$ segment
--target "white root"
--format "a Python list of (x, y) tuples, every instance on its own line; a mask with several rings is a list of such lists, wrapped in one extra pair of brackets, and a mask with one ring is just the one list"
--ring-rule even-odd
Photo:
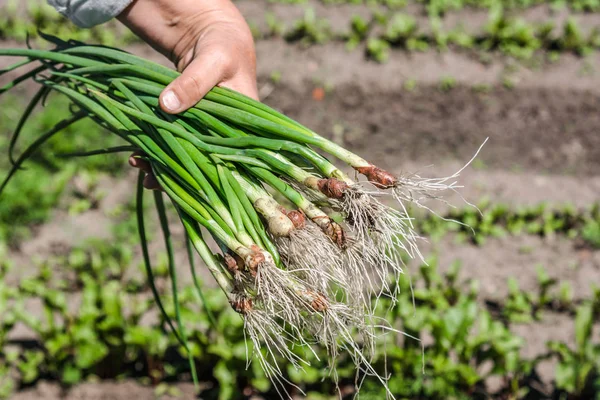
[(306, 221), (303, 227), (294, 229), (288, 237), (275, 238), (275, 242), (286, 266), (297, 277), (308, 285), (322, 292), (326, 292), (331, 289), (336, 288), (347, 290), (347, 278), (343, 272), (341, 251), (321, 230), (310, 221)]
[(230, 294), (230, 302), (235, 310), (242, 315), (244, 322), (244, 335), (252, 340), (253, 347), (251, 355), (246, 347), (247, 361), (247, 369), (253, 358), (257, 360), (267, 376), (271, 381), (281, 398), (290, 398), (285, 389), (286, 385), (297, 387), (284, 377), (285, 373), (279, 366), (278, 360), (284, 360), (298, 370), (302, 370), (304, 365), (310, 364), (289, 349), (295, 346), (304, 346), (309, 347), (301, 335), (291, 334), (283, 328), (274, 315), (262, 309), (260, 303), (251, 301), (245, 294)]
[(443, 197), (444, 192), (452, 192), (456, 194), (468, 205), (476, 208), (473, 204), (469, 203), (457, 190), (463, 188), (458, 182), (461, 173), (472, 163), (488, 140), (488, 138), (486, 138), (471, 159), (461, 168), (453, 174), (449, 176), (440, 178), (425, 178), (415, 173), (409, 175), (398, 177), (398, 181), (392, 190), (392, 194), (397, 201), (404, 207), (404, 203), (411, 203), (417, 206), (433, 213), (438, 216), (440, 216), (424, 203), (425, 201), (434, 199), (441, 201), (447, 205), (452, 206)]
[[(301, 228), (295, 228), (287, 235), (273, 235), (287, 270), (281, 270), (268, 260), (260, 264), (257, 270), (255, 284), (257, 298), (264, 310), (264, 316), (259, 312), (247, 319), (249, 335), (267, 344), (262, 345), (271, 358), (280, 357), (288, 359), (292, 356), (279, 349), (285, 344), (298, 343), (309, 348), (313, 343), (324, 347), (328, 352), (331, 374), (335, 374), (335, 362), (343, 350), (351, 357), (362, 379), (366, 376), (375, 376), (386, 389), (388, 399), (393, 397), (387, 386), (387, 378), (377, 373), (372, 365), (376, 341), (390, 332), (401, 333), (374, 315), (380, 295), (388, 296), (393, 300), (399, 287), (398, 281), (404, 273), (403, 254), (424, 261), (417, 242), (422, 239), (417, 233), (406, 207), (410, 204), (432, 211), (424, 202), (430, 199), (441, 199), (444, 191), (457, 192), (459, 175), (471, 161), (454, 174), (444, 178), (424, 178), (416, 174), (400, 177), (390, 192), (379, 189), (368, 190), (360, 184), (346, 186), (342, 196), (331, 199), (311, 188), (295, 186), (316, 203), (343, 213), (346, 217), (345, 246), (337, 245), (332, 238), (315, 224), (326, 224), (326, 213), (318, 214), (312, 209), (306, 210), (314, 223), (309, 221)], [(261, 364), (270, 377), (275, 377), (279, 384), (287, 383), (276, 365), (264, 365), (264, 358)], [(400, 203), (400, 210), (387, 206), (379, 197), (389, 195)], [(304, 360), (293, 358), (289, 361), (296, 367), (300, 367)], [(394, 279), (390, 285), (390, 274)], [(260, 344), (254, 346), (261, 349)]]

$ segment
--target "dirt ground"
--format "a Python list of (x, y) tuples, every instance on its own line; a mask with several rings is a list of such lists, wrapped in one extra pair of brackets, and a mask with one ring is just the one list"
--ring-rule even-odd
[[(450, 174), (468, 161), (485, 139), (489, 138), (478, 159), (462, 176), (465, 198), (475, 202), (483, 197), (515, 205), (530, 205), (545, 202), (558, 205), (569, 203), (583, 208), (600, 199), (600, 76), (599, 72), (583, 73), (587, 65), (600, 66), (598, 53), (586, 59), (563, 55), (559, 62), (533, 70), (523, 66), (509, 68), (515, 87), (511, 89), (503, 88), (501, 82), (507, 70), (507, 63), (499, 59), (486, 66), (466, 54), (446, 53), (407, 54), (394, 51), (389, 63), (382, 65), (366, 61), (360, 51), (347, 53), (341, 43), (307, 49), (278, 40), (265, 40), (257, 44), (260, 89), (263, 100), (310, 127), (347, 146), (364, 157), (396, 172), (410, 173), (418, 170), (425, 175)], [(572, 242), (562, 238), (542, 239), (531, 235), (488, 240), (482, 247), (454, 243), (452, 236), (423, 247), (425, 254), (438, 253), (442, 270), (455, 260), (462, 261), (462, 277), (480, 280), (482, 300), (498, 300), (507, 294), (507, 277), (518, 277), (521, 288), (532, 289), (536, 284), (536, 264), (544, 265), (551, 277), (571, 283), (578, 298), (590, 294), (590, 282), (597, 282), (600, 275), (600, 251), (577, 249)], [(58, 244), (72, 245), (88, 237), (109, 237), (110, 220), (105, 211), (130, 198), (134, 177), (106, 183), (112, 192), (100, 202), (100, 208), (74, 217), (60, 211), (13, 255), (18, 264), (28, 265), (27, 253), (42, 257)], [(130, 381), (122, 383), (85, 383), (65, 394), (53, 383), (41, 383), (14, 396), (14, 400), (53, 399), (97, 399), (110, 400), (153, 397), (153, 390)], [(525, 352), (531, 357), (544, 349), (546, 339), (572, 340), (572, 319), (549, 315), (547, 321), (552, 321), (552, 329), (543, 329), (547, 337), (531, 339)], [(448, 76), (455, 78), (458, 86), (446, 92), (439, 88), (440, 79)], [(265, 9), (251, 7), (247, 0), (241, 6), (247, 15), (258, 16)], [(142, 46), (134, 46), (131, 51), (160, 60), (159, 56)], [(327, 88), (323, 101), (314, 100), (311, 93), (315, 87)], [(281, 82), (276, 84), (269, 79), (273, 72), (281, 72)], [(182, 385), (183, 398), (191, 398), (190, 385)], [(417, 86), (411, 91), (403, 87), (408, 80), (415, 80)], [(492, 85), (491, 91), (475, 90), (482, 84)], [(553, 366), (549, 366), (545, 376), (551, 376)], [(0, 43), (3, 48), (15, 43)], [(18, 270), (27, 273), (27, 267)]]

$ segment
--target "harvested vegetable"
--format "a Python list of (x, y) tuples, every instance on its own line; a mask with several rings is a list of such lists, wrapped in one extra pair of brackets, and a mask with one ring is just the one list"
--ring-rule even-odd
[[(23, 163), (46, 141), (82, 118), (89, 118), (121, 138), (126, 145), (72, 154), (80, 156), (134, 151), (149, 163), (162, 189), (153, 193), (167, 249), (175, 310), (174, 323), (168, 316), (154, 286), (153, 271), (147, 245), (143, 211), (143, 171), (138, 182), (138, 223), (146, 271), (158, 306), (184, 348), (189, 348), (178, 306), (176, 273), (164, 195), (172, 202), (185, 229), (189, 252), (195, 249), (237, 313), (244, 319), (246, 332), (254, 346), (253, 354), (278, 388), (287, 382), (276, 360), (286, 359), (299, 369), (306, 362), (294, 348), (327, 347), (333, 369), (339, 351), (349, 352), (363, 373), (377, 376), (385, 386), (386, 382), (369, 364), (375, 337), (395, 330), (373, 316), (372, 297), (392, 296), (389, 283), (402, 275), (402, 254), (420, 258), (416, 233), (407, 211), (409, 204), (425, 207), (422, 200), (456, 188), (459, 173), (442, 179), (425, 179), (416, 175), (398, 178), (269, 107), (229, 89), (215, 87), (193, 108), (176, 116), (166, 114), (158, 107), (158, 95), (179, 73), (121, 50), (51, 39), (57, 47), (50, 51), (27, 49), (0, 49), (0, 55), (26, 58), (1, 73), (27, 66), (34, 67), (0, 89), (0, 94), (27, 80), (34, 80), (42, 86), (25, 111), (10, 142), (9, 156), (14, 166), (0, 186), (0, 194)], [(35, 107), (51, 91), (67, 96), (73, 103), (72, 115), (43, 134), (17, 158), (14, 153), (20, 132)], [(322, 154), (348, 164), (367, 181), (353, 179)], [(221, 254), (211, 252), (208, 236), (220, 246)], [(397, 200), (397, 209), (384, 204), (384, 196)], [(190, 355), (190, 365), (195, 378), (194, 363)], [(194, 279), (197, 274), (190, 259)], [(275, 199), (286, 199), (286, 205)]]

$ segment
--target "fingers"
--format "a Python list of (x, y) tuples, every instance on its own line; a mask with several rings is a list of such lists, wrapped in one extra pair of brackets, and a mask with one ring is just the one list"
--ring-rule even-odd
[(185, 68), (182, 74), (164, 89), (159, 98), (162, 109), (166, 112), (174, 114), (184, 111), (198, 103), (206, 94), (210, 90), (224, 79), (233, 66), (226, 51), (213, 49), (212, 52), (208, 46), (206, 50), (195, 56), (194, 60)]
[(161, 189), (160, 185), (155, 176), (151, 173), (150, 173), (145, 176), (145, 177), (143, 181), (143, 185), (146, 189), (155, 190), (159, 190)]
[(143, 182), (143, 186), (147, 189), (154, 190), (160, 190), (161, 188), (159, 183), (153, 173), (150, 163), (142, 158), (140, 152), (136, 152), (131, 155), (129, 159), (129, 164), (133, 167), (138, 168), (145, 172), (146, 174)]
[(149, 163), (141, 157), (141, 153), (137, 152), (131, 155), (129, 159), (129, 164), (133, 167), (138, 168), (142, 170), (147, 173), (152, 173), (151, 167)]

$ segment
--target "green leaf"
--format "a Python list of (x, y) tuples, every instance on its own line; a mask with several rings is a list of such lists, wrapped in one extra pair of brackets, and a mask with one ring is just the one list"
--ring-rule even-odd
[(80, 382), (82, 378), (82, 375), (80, 370), (75, 366), (71, 364), (67, 364), (64, 369), (63, 371), (62, 378), (62, 382), (68, 385), (74, 385)]
[(45, 345), (46, 349), (51, 357), (56, 358), (61, 358), (61, 351), (63, 355), (67, 352), (71, 344), (70, 336), (65, 333), (59, 333), (54, 335), (50, 338), (46, 340)]
[(218, 362), (213, 371), (213, 373), (219, 384), (220, 389), (219, 394), (219, 400), (229, 400), (233, 398), (234, 390), (237, 378), (237, 374), (235, 374), (234, 370), (228, 367), (228, 365), (223, 361)]
[(267, 392), (271, 387), (271, 382), (266, 376), (259, 363), (255, 362), (252, 365), (252, 369), (253, 375), (251, 381), (253, 387), (262, 392)]
[(575, 375), (574, 366), (571, 364), (559, 363), (556, 368), (555, 378), (557, 387), (571, 393), (575, 391)]
[(41, 371), (41, 365), (44, 360), (44, 355), (41, 351), (37, 350), (26, 350), (23, 355), (23, 360), (18, 366), (21, 373), (21, 378), (25, 383), (29, 383), (34, 381), (38, 378)]
[(576, 342), (579, 349), (583, 349), (585, 345), (591, 336), (593, 321), (593, 307), (591, 303), (587, 303), (580, 306), (577, 310), (575, 320), (575, 330)]
[(88, 343), (78, 346), (75, 355), (75, 363), (78, 368), (85, 369), (90, 368), (101, 361), (109, 352), (108, 347), (104, 344), (98, 341), (96, 342)]

